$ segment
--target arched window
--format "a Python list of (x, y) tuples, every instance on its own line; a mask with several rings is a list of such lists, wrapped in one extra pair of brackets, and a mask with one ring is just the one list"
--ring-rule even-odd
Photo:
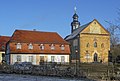
[(89, 43), (88, 44), (87, 42), (86, 47), (89, 47)]
[(33, 46), (30, 42), (28, 49), (33, 49)]
[(96, 52), (94, 55), (94, 62), (97, 62), (98, 60), (98, 56)]
[(17, 47), (15, 48), (20, 49), (21, 49), (21, 43), (17, 43)]
[(42, 50), (44, 50), (44, 45), (42, 43), (40, 46), (41, 51)]
[(64, 50), (65, 48), (65, 46), (63, 45), (61, 45), (61, 50)]
[(94, 42), (94, 47), (97, 47), (97, 42)]
[(102, 42), (101, 47), (102, 48), (104, 48), (104, 44)]

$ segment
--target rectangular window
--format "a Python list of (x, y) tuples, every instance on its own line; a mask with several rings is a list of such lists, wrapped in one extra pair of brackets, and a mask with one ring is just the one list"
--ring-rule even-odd
[(44, 56), (40, 56), (40, 62), (44, 62)]
[(21, 62), (21, 56), (19, 55), (17, 55), (17, 62)]
[(76, 40), (73, 40), (73, 46), (78, 46), (78, 39), (74, 39)]
[(33, 56), (29, 56), (29, 62), (33, 62)]
[(54, 62), (55, 62), (55, 56), (51, 56), (51, 61)]
[(65, 62), (65, 56), (61, 56), (61, 61), (62, 63)]

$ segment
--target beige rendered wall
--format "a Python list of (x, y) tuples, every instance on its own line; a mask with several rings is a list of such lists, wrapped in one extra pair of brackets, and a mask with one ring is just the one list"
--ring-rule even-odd
[[(80, 37), (80, 50), (81, 58), (80, 56), (81, 62), (92, 62), (95, 60), (93, 58), (95, 53), (99, 54), (98, 55), (98, 61), (102, 60), (104, 62), (108, 62), (108, 52), (110, 49), (110, 37), (105, 35), (106, 36), (100, 35), (93, 35), (85, 34), (81, 34)], [(87, 50), (90, 56), (90, 57), (88, 60), (86, 57), (86, 52)], [(94, 45), (94, 42), (97, 42), (97, 46), (95, 49)], [(89, 43), (89, 47), (86, 47), (87, 43)], [(104, 44), (104, 47), (101, 47), (101, 44)]]

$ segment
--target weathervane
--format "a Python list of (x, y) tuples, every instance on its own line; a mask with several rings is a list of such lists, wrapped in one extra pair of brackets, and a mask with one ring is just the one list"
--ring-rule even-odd
[(75, 5), (74, 10), (75, 14), (77, 9)]

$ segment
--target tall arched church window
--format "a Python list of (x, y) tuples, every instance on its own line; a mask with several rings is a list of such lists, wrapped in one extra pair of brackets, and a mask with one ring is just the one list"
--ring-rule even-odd
[(101, 48), (104, 48), (104, 43), (102, 43), (101, 46)]
[(89, 47), (89, 43), (88, 44), (87, 42), (86, 47)]
[(97, 45), (97, 42), (94, 42), (94, 46), (96, 49)]

